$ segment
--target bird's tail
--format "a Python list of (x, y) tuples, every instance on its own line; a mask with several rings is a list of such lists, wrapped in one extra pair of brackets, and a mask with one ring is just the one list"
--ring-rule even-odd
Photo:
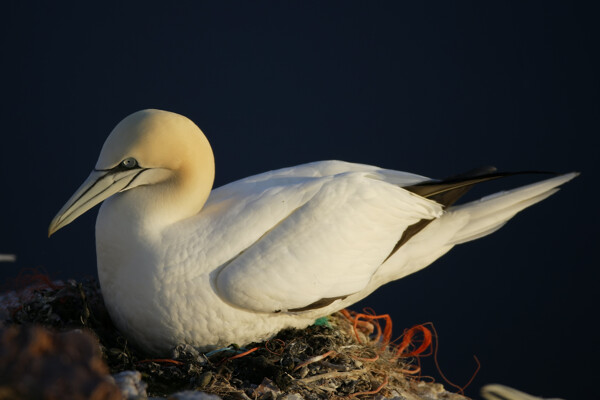
[(548, 197), (558, 191), (558, 187), (576, 177), (579, 173), (574, 172), (565, 174), (507, 191), (498, 192), (475, 201), (447, 208), (447, 214), (467, 214), (468, 222), (459, 230), (453, 236), (446, 244), (455, 245), (476, 239), (492, 233), (501, 227), (511, 218), (520, 211)]
[(411, 234), (404, 234), (386, 261), (372, 280), (371, 286), (373, 290), (384, 283), (401, 278), (424, 268), (446, 253), (455, 245), (479, 238), (497, 230), (518, 212), (548, 197), (557, 191), (557, 187), (576, 177), (579, 173), (571, 173), (560, 175), (532, 184), (507, 191), (499, 192), (474, 201), (455, 206), (451, 205), (473, 185), (477, 183), (514, 174), (515, 173), (497, 173), (486, 169), (482, 175), (477, 171), (441, 181), (431, 181), (405, 188), (424, 197), (432, 198), (447, 207), (445, 212), (441, 217), (430, 220), (422, 220), (407, 229)]

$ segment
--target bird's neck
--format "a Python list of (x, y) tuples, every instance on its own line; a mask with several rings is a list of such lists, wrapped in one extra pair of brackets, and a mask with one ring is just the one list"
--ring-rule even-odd
[(137, 236), (152, 234), (158, 234), (171, 225), (191, 217), (199, 213), (210, 194), (211, 186), (205, 185), (194, 185), (189, 182), (168, 181), (160, 184), (139, 187), (117, 195), (105, 202), (101, 209), (102, 219), (99, 215), (98, 224), (101, 219), (106, 221), (110, 230), (115, 230), (118, 225), (122, 232), (127, 231), (131, 234)]
[(214, 177), (214, 161), (211, 150), (206, 141), (205, 151), (198, 153), (199, 146), (190, 146), (196, 148), (194, 154), (180, 154), (176, 156), (187, 161), (173, 171), (172, 176), (161, 182), (137, 187), (114, 195), (106, 200), (102, 205), (96, 223), (96, 239), (99, 275), (103, 290), (117, 287), (120, 281), (134, 283), (138, 276), (139, 269), (143, 267), (150, 286), (155, 276), (160, 276), (160, 271), (151, 269), (162, 269), (162, 263), (156, 261), (164, 258), (161, 253), (165, 251), (163, 234), (169, 226), (185, 220), (200, 212), (210, 193)]

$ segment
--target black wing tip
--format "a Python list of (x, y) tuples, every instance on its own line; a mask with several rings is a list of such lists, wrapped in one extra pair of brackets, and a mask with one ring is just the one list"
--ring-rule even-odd
[(488, 178), (492, 179), (520, 175), (533, 175), (537, 174), (558, 176), (562, 174), (553, 171), (539, 170), (506, 171), (498, 171), (496, 167), (480, 167), (461, 174), (454, 175), (443, 179), (436, 183), (443, 182), (448, 183), (468, 180), (478, 178), (483, 179)]
[(481, 166), (462, 173), (457, 174), (445, 177), (441, 181), (454, 181), (468, 179), (487, 175), (495, 173), (498, 171), (497, 167), (489, 165), (491, 166)]
[(442, 180), (431, 180), (422, 182), (412, 185), (403, 187), (404, 189), (412, 192), (420, 196), (432, 199), (445, 206), (451, 205), (469, 190), (473, 185), (484, 182), (511, 176), (530, 174), (549, 174), (559, 176), (560, 174), (553, 172), (535, 170), (510, 172), (497, 172), (496, 168), (492, 166), (487, 166), (474, 169), (461, 174), (451, 176)]
[(554, 171), (538, 170), (507, 171), (498, 172), (497, 168), (493, 166), (486, 166), (473, 169), (463, 173), (448, 176), (442, 179), (432, 179), (410, 186), (421, 186), (434, 185), (442, 183), (451, 183), (462, 182), (470, 180), (479, 179), (482, 181), (512, 176), (534, 174), (551, 175), (558, 176), (563, 174)]

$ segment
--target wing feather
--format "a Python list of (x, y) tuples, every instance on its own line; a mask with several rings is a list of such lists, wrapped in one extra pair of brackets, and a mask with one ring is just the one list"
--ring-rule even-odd
[(321, 186), (311, 198), (275, 226), (268, 230), (255, 242), (221, 268), (215, 280), (218, 293), (231, 304), (257, 311), (270, 312), (302, 309), (323, 299), (346, 296), (364, 289), (368, 284), (373, 274), (385, 259), (406, 227), (422, 219), (430, 219), (440, 215), (442, 207), (435, 202), (413, 194), (395, 185), (381, 180), (370, 172), (348, 172), (321, 179)]

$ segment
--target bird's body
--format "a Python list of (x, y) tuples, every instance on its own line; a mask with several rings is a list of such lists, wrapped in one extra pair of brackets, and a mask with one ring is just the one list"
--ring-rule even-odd
[[(98, 216), (96, 234), (100, 282), (110, 314), (122, 331), (135, 332), (136, 341), (150, 347), (156, 342), (168, 348), (183, 342), (221, 346), (266, 338), (286, 326), (306, 326), (318, 318), (359, 300), (376, 288), (365, 289), (399, 238), (398, 233), (409, 225), (441, 213), (440, 205), (377, 179), (377, 168), (340, 162), (321, 162), (271, 172), (241, 180), (214, 190), (200, 213), (157, 230), (154, 224), (147, 230), (139, 228), (149, 223), (150, 214), (136, 214), (137, 193), (133, 191), (104, 201)], [(286, 313), (290, 309), (303, 308), (326, 297), (350, 296), (327, 307), (305, 312)], [(422, 181), (422, 177), (398, 173), (396, 177), (407, 184)]]
[(285, 327), (304, 327), (319, 318), (359, 301), (384, 284), (424, 268), (457, 244), (480, 237), (497, 229), (520, 210), (554, 193), (559, 185), (573, 178), (575, 174), (560, 175), (528, 186), (458, 206), (441, 195), (473, 185), (473, 179), (453, 181), (443, 191), (421, 191), (433, 181), (422, 176), (370, 166), (336, 161), (317, 162), (255, 175), (212, 190), (214, 163), (208, 141), (193, 123), (180, 115), (156, 110), (146, 110), (133, 114), (120, 123), (106, 141), (94, 172), (57, 215), (50, 228), (51, 234), (105, 198), (96, 223), (98, 271), (105, 303), (117, 327), (143, 348), (155, 354), (165, 353), (180, 342), (206, 348), (265, 339)]

